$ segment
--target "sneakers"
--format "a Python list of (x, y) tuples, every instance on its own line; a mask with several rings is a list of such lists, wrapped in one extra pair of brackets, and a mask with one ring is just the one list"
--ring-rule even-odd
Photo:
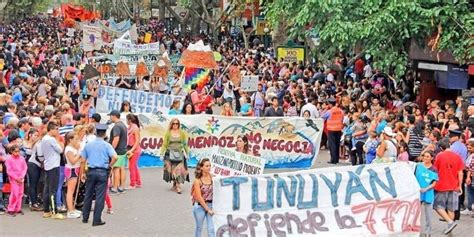
[(121, 188), (120, 188), (118, 188), (118, 193), (123, 194), (127, 192), (123, 189)]
[(472, 215), (473, 213), (473, 212), (467, 209), (466, 209), (462, 211), (461, 210), (460, 214), (465, 215)]
[(59, 213), (57, 213), (51, 216), (52, 219), (60, 220), (64, 220), (65, 218), (65, 216)]
[(52, 214), (51, 212), (46, 212), (44, 213), (43, 214), (43, 218), (49, 218), (53, 215)]
[(118, 191), (112, 188), (111, 188), (109, 192), (111, 192), (109, 193), (113, 195), (118, 194)]
[(59, 207), (57, 211), (59, 212), (57, 213), (67, 213), (67, 208), (63, 205)]
[(6, 212), (7, 211), (3, 208), (0, 208), (0, 215), (4, 215)]
[(450, 233), (457, 225), (457, 222), (453, 222), (449, 224), (448, 225), (448, 226), (444, 231), (443, 233), (446, 235)]
[(9, 211), (7, 211), (7, 215), (13, 217), (17, 216), (16, 215), (16, 213)]
[(112, 209), (107, 209), (107, 213), (109, 214), (113, 214), (114, 213)]
[(39, 204), (36, 203), (36, 204), (31, 205), (30, 207), (30, 211), (43, 211), (43, 207), (42, 209)]
[(81, 217), (81, 214), (75, 211), (72, 211), (67, 213), (67, 218), (70, 219), (75, 219)]

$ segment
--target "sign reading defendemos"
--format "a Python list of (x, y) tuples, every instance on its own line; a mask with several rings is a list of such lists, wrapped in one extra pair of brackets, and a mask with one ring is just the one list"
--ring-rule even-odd
[(155, 113), (160, 112), (167, 115), (173, 101), (177, 100), (183, 102), (184, 98), (180, 96), (176, 96), (164, 94), (142, 91), (125, 89), (116, 87), (100, 86), (98, 93), (96, 109), (98, 113), (107, 113), (113, 110), (120, 110), (120, 107), (123, 101), (130, 101), (132, 112), (137, 113)]
[(278, 47), (277, 48), (277, 61), (281, 62), (292, 63), (296, 63), (305, 62), (306, 52), (306, 51), (305, 47), (299, 46), (280, 46)]
[(250, 175), (263, 174), (265, 164), (265, 160), (261, 157), (257, 157), (232, 150), (220, 147), (215, 147), (215, 152), (212, 153), (211, 162), (211, 173), (220, 176), (227, 176)]
[(214, 186), (213, 205), (214, 214), (213, 219), (216, 236), (355, 236), (419, 236), (420, 228), (420, 188), (413, 174), (413, 166), (408, 163), (388, 163), (381, 164), (325, 168), (294, 172), (251, 176), (215, 177), (213, 181)]

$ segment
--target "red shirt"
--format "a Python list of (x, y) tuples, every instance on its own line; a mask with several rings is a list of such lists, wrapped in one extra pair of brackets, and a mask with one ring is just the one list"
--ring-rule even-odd
[(363, 60), (361, 59), (357, 59), (359, 60), (356, 60), (354, 68), (355, 73), (360, 74), (364, 73), (363, 72), (363, 68), (365, 67), (365, 64)]
[(434, 188), (435, 191), (454, 191), (458, 190), (460, 185), (459, 182), (458, 175), (461, 170), (463, 170), (464, 166), (460, 156), (456, 153), (452, 151), (447, 150), (438, 154), (435, 161), (434, 166), (438, 171), (439, 180), (436, 184)]

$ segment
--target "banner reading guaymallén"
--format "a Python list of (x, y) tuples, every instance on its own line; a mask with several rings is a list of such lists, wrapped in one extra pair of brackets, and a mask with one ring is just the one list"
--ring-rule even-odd
[(419, 192), (420, 188), (414, 176), (411, 163), (398, 163), (324, 168), (296, 172), (250, 176), (218, 177), (214, 178), (213, 212), (214, 210), (213, 222), (217, 237), (226, 236), (377, 236), (418, 236), (420, 231), (420, 209)]
[(99, 113), (107, 113), (113, 110), (120, 110), (120, 107), (123, 101), (130, 101), (132, 112), (137, 113), (157, 113), (159, 112), (167, 114), (174, 100), (182, 101), (180, 102), (183, 103), (185, 97), (142, 91), (125, 89), (116, 87), (100, 86), (98, 92), (96, 110)]
[(250, 175), (263, 174), (265, 164), (265, 160), (261, 157), (257, 157), (239, 152), (229, 149), (216, 146), (213, 153), (210, 159), (211, 165), (211, 173), (218, 176), (227, 176)]
[[(143, 126), (141, 133), (141, 147), (148, 154), (159, 156), (161, 146), (166, 132), (169, 128), (169, 122), (174, 116), (180, 120), (181, 127), (187, 134), (189, 147), (191, 151), (189, 165), (193, 165), (202, 158), (211, 158), (215, 147), (221, 147), (235, 150), (237, 137), (244, 135), (248, 137), (250, 154), (262, 158), (266, 161), (266, 168), (311, 168), (319, 152), (319, 147), (323, 130), (323, 119), (314, 120), (297, 117), (276, 117), (272, 118), (230, 117), (203, 114), (171, 116), (159, 114), (138, 114), (140, 121)], [(146, 162), (148, 166), (157, 166), (162, 164), (157, 157), (156, 161), (152, 160), (143, 161), (142, 164)]]

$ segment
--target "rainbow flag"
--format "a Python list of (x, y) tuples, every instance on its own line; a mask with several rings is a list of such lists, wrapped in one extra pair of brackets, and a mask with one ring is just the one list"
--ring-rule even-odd
[(210, 78), (209, 74), (210, 70), (209, 69), (193, 68), (185, 68), (184, 70), (185, 76), (184, 81), (183, 88), (187, 91), (191, 90), (191, 85), (193, 84), (197, 84), (197, 90), (199, 91), (209, 82)]

